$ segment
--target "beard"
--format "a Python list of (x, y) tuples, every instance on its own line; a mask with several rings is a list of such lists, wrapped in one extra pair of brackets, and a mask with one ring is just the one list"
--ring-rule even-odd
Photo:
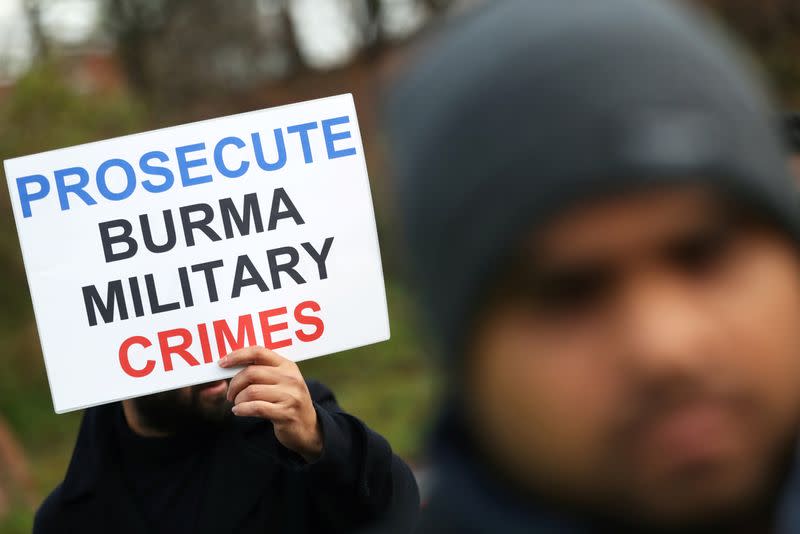
[(132, 399), (133, 404), (143, 425), (155, 431), (170, 434), (207, 431), (219, 427), (233, 416), (230, 408), (234, 405), (226, 399), (225, 392), (214, 396), (201, 395), (202, 390), (206, 388), (208, 383), (195, 386), (162, 392)]

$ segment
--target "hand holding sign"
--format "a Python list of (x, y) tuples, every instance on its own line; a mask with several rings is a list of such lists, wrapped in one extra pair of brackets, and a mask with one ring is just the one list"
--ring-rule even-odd
[(263, 347), (254, 346), (232, 352), (219, 361), (220, 366), (226, 368), (247, 365), (247, 367), (234, 376), (230, 383), (227, 396), (228, 400), (234, 402), (233, 412), (239, 416), (259, 417), (270, 420), (273, 424), (276, 438), (284, 446), (302, 456), (309, 463), (318, 458), (322, 451), (323, 444), (316, 413), (308, 388), (296, 363), (282, 357), (274, 352)]

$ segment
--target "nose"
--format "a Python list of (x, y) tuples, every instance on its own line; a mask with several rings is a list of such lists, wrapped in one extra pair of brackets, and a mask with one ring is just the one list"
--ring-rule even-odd
[(622, 344), (621, 356), (631, 376), (647, 380), (686, 380), (697, 376), (709, 363), (708, 331), (709, 315), (705, 313), (696, 288), (686, 287), (667, 276), (653, 273), (630, 283), (624, 292), (619, 309), (620, 318), (618, 334)]

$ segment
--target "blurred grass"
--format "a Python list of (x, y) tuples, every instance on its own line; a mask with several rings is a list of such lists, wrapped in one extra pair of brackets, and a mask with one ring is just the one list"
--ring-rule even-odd
[[(0, 378), (0, 412), (20, 442), (29, 462), (37, 503), (61, 481), (68, 465), (81, 416), (80, 412), (56, 415), (53, 409), (37, 335), (4, 176), (0, 183), (0, 344), (3, 348)], [(321, 380), (333, 389), (341, 405), (388, 439), (397, 453), (411, 460), (417, 458), (434, 391), (433, 378), (413, 328), (414, 306), (407, 292), (399, 284), (387, 283), (392, 336), (390, 341), (300, 363), (304, 376)], [(43, 65), (18, 81), (12, 94), (0, 103), (0, 155), (4, 159), (148, 129), (156, 125), (143, 108), (128, 95), (80, 95), (62, 84), (55, 70)], [(10, 496), (11, 511), (0, 522), (0, 534), (31, 532), (33, 513), (20, 494)]]

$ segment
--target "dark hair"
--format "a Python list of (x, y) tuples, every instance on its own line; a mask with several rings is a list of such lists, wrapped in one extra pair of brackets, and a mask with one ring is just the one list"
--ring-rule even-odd
[(800, 112), (792, 112), (784, 115), (783, 122), (784, 137), (791, 153), (800, 155)]

